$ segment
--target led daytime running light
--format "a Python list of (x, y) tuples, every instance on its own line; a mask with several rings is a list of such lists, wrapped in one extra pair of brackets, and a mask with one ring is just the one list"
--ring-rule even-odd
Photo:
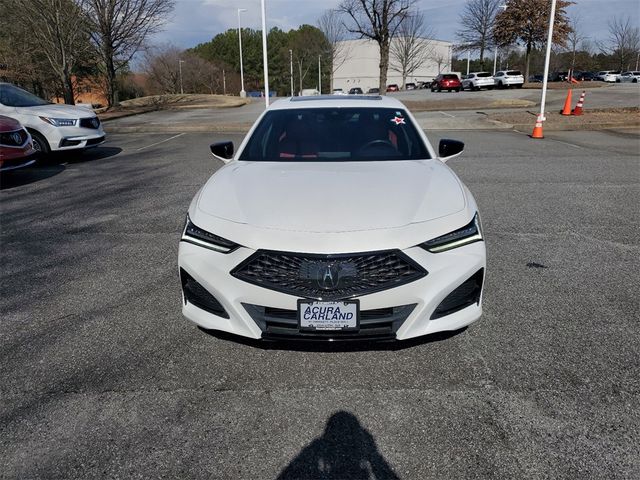
[(463, 246), (472, 243), (483, 240), (478, 213), (477, 212), (472, 221), (467, 225), (459, 229), (426, 242), (420, 246), (433, 253), (438, 253)]
[(77, 119), (59, 118), (55, 118), (40, 116), (39, 118), (44, 121), (56, 127), (72, 126), (76, 126)]
[(181, 240), (190, 243), (223, 253), (228, 253), (238, 247), (238, 245), (228, 240), (206, 231), (193, 224), (187, 215), (186, 223), (183, 232)]

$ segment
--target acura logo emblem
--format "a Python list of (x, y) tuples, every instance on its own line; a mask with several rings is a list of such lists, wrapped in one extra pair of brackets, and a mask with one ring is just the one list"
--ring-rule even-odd
[(356, 278), (358, 273), (355, 265), (351, 262), (341, 262), (337, 260), (333, 261), (309, 261), (302, 264), (300, 268), (300, 274), (303, 279), (309, 280), (313, 288), (318, 288), (322, 290), (335, 290), (345, 288), (350, 281)]
[(11, 139), (16, 143), (14, 144), (18, 145), (22, 144), (22, 138), (20, 134), (21, 133), (15, 132), (11, 134)]
[(319, 279), (319, 287), (320, 287), (326, 290), (333, 289), (337, 286), (339, 277), (339, 270), (337, 265), (333, 264), (326, 266), (323, 274), (321, 279)]

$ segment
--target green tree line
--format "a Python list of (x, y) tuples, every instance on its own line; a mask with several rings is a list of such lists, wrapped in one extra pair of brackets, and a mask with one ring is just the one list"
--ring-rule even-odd
[[(272, 28), (267, 35), (269, 77), (270, 89), (275, 91), (280, 95), (289, 95), (291, 88), (291, 67), (293, 65), (294, 93), (306, 88), (322, 88), (323, 92), (329, 92), (331, 55), (329, 43), (320, 29), (310, 25), (303, 25), (296, 29), (285, 32), (278, 28)], [(238, 29), (230, 29), (215, 36), (211, 41), (202, 43), (187, 51), (211, 62), (217, 62), (229, 65), (238, 75), (240, 72), (240, 59)], [(242, 28), (242, 50), (245, 90), (261, 90), (264, 86), (263, 77), (262, 31)], [(321, 77), (318, 76), (318, 60), (320, 60)]]

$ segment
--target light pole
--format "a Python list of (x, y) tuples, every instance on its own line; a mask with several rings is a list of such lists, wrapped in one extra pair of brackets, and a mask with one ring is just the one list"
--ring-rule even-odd
[(292, 51), (291, 49), (289, 50), (290, 56), (290, 81), (291, 97), (295, 96), (294, 95), (294, 87), (293, 68), (293, 60)]
[(471, 51), (470, 47), (467, 51), (467, 69), (466, 74), (469, 75), (470, 67), (470, 55)]
[(242, 31), (241, 27), (240, 16), (241, 12), (245, 12), (248, 10), (239, 8), (237, 9), (238, 21), (238, 30), (239, 46), (240, 62), (241, 84), (241, 90), (239, 94), (241, 98), (246, 97), (246, 93), (244, 87), (243, 65), (242, 42)]
[(552, 0), (551, 5), (547, 42), (546, 48), (545, 63), (544, 71), (540, 112), (538, 119), (538, 123), (542, 123), (546, 120), (544, 116), (545, 112), (545, 107), (547, 88), (549, 68), (554, 23), (556, 6), (556, 0)]
[(265, 107), (269, 107), (269, 90), (268, 67), (267, 44), (266, 17), (266, 11), (265, 0), (261, 0), (262, 22), (262, 33), (263, 55), (264, 75), (264, 79), (265, 87), (264, 85), (265, 97)]
[(495, 45), (494, 50), (494, 58), (493, 75), (495, 76), (496, 73), (497, 59), (498, 48), (497, 45)]
[[(497, 60), (498, 50), (498, 46), (496, 42), (494, 49), (494, 62), (493, 73), (494, 77), (496, 73)], [(497, 8), (502, 8), (504, 13), (505, 10), (506, 12), (507, 7), (506, 3), (505, 5), (501, 5)]]
[(182, 63), (186, 63), (184, 62), (186, 61), (179, 59), (179, 70), (180, 88), (180, 93), (184, 95), (183, 88), (182, 67)]
[(319, 92), (321, 95), (322, 90), (321, 71), (321, 57), (319, 54), (318, 59), (318, 78)]

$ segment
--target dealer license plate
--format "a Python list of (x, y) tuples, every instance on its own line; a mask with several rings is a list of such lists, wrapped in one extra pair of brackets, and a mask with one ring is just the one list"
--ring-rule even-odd
[(298, 310), (299, 328), (302, 330), (325, 331), (333, 331), (358, 330), (359, 326), (359, 301), (344, 301), (334, 302), (318, 301), (298, 300)]

